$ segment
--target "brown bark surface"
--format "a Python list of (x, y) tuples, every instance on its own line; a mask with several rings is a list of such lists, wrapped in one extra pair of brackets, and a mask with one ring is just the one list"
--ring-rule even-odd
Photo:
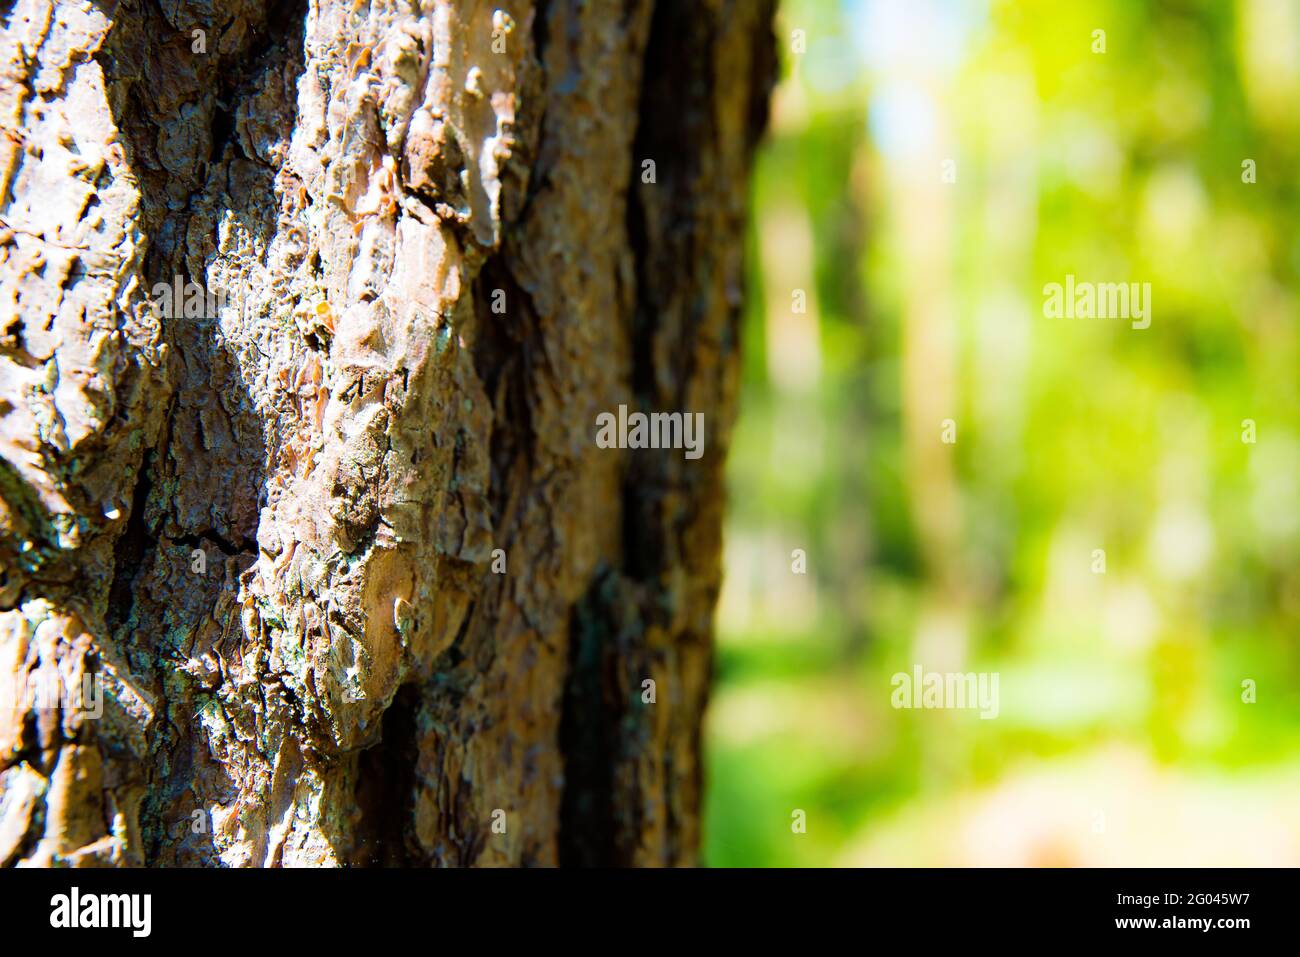
[[(683, 864), (697, 861), (701, 785), (700, 724), (710, 676), (712, 612), (718, 588), (724, 462), (736, 401), (747, 173), (775, 70), (770, 0), (221, 3), (16, 2), (6, 12), (0, 58), (0, 675), (22, 681), (103, 682), (103, 716), (68, 706), (0, 703), (0, 865), (353, 865)], [(705, 454), (596, 447), (595, 416), (623, 404), (634, 410), (704, 412)], [(190, 317), (158, 308), (159, 284), (197, 282), (221, 304)]]

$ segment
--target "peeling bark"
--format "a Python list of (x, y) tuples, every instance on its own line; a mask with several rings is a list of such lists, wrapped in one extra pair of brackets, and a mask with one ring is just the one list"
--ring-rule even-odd
[[(0, 863), (34, 865), (502, 865), (695, 863), (699, 840), (700, 722), (709, 680), (712, 611), (719, 584), (723, 466), (736, 400), (747, 171), (775, 71), (769, 0), (539, 1), (104, 4), (18, 0), (0, 40), (0, 673), (14, 684), (102, 682), (102, 717), (62, 701), (0, 707)], [(596, 448), (594, 419), (619, 406), (706, 413), (706, 455)], [(189, 282), (212, 297), (189, 313), (157, 305)]]

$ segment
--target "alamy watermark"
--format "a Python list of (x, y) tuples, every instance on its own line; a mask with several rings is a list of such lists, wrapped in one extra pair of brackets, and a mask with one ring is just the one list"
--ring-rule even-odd
[(704, 413), (678, 412), (628, 413), (627, 405), (619, 404), (617, 413), (603, 412), (596, 416), (596, 443), (599, 448), (642, 449), (683, 449), (685, 458), (689, 460), (699, 459), (704, 453)]
[(57, 894), (51, 897), (50, 927), (58, 929), (94, 928), (99, 929), (129, 929), (136, 938), (149, 937), (151, 932), (151, 893), (125, 893), (117, 894), (82, 892), (74, 885), (68, 894)]
[(240, 296), (233, 301), (225, 290), (212, 291), (193, 280), (185, 281), (181, 275), (175, 275), (171, 283), (159, 282), (152, 287), (152, 304), (159, 317), (170, 319), (216, 320), (229, 306), (243, 316), (247, 298)]
[(894, 689), (891, 695), (891, 705), (896, 709), (980, 709), (980, 719), (993, 719), (999, 715), (999, 672), (979, 673), (926, 672), (919, 664), (914, 667), (913, 673), (899, 672), (892, 676), (891, 685)]
[(1043, 286), (1043, 315), (1048, 318), (1114, 319), (1131, 320), (1132, 329), (1147, 329), (1151, 323), (1151, 283), (1098, 283), (1076, 280), (1073, 274), (1067, 274), (1064, 284), (1055, 282)]
[(97, 673), (83, 673), (79, 680), (55, 671), (38, 670), (34, 673), (21, 672), (0, 675), (0, 709), (17, 713), (40, 711), (78, 712), (87, 719), (97, 720), (103, 716), (104, 693), (102, 676)]

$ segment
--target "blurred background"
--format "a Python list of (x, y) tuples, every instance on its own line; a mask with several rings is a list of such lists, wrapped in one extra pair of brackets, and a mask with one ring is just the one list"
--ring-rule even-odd
[[(778, 28), (784, 70), (754, 185), (745, 393), (730, 455), (730, 503), (715, 689), (708, 724), (708, 865), (1300, 865), (1300, 356), (1296, 295), (1300, 246), (1300, 4), (1289, 0), (1015, 0), (784, 0)], [(1152, 283), (1152, 325), (1137, 331), (1124, 320), (1045, 318), (1043, 287), (1070, 274), (1081, 280)], [(971, 710), (894, 710), (890, 677), (920, 664), (928, 671), (997, 672), (1001, 705), (994, 721)], [(805, 812), (806, 832), (791, 830), (794, 811)]]

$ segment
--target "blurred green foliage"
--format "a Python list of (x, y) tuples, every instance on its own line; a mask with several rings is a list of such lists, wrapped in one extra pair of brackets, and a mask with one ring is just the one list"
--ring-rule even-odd
[[(729, 460), (731, 496), (715, 697), (709, 720), (706, 861), (711, 864), (1300, 863), (1300, 478), (1300, 354), (1295, 293), (1300, 265), (1300, 5), (1266, 0), (945, 3), (934, 0), (785, 0), (777, 27), (784, 72), (754, 182), (745, 392)], [(919, 663), (931, 669), (1000, 674), (1001, 714), (892, 709), (890, 677)], [(1082, 281), (1152, 283), (1152, 323), (1044, 317), (1043, 287), (1070, 274)], [(793, 810), (807, 811), (807, 834), (791, 833)], [(807, 574), (792, 572), (793, 550), (806, 551)], [(952, 419), (958, 441), (941, 442), (942, 420)], [(1243, 702), (1244, 680), (1255, 681), (1257, 701)]]

